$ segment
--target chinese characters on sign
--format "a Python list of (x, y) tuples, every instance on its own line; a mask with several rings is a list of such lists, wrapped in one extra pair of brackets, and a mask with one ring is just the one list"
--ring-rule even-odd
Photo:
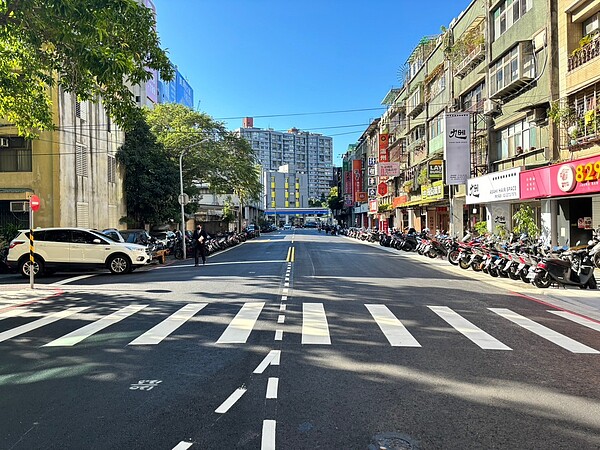
[(451, 185), (457, 185), (466, 184), (470, 174), (470, 113), (445, 113), (444, 154), (446, 176), (446, 184)]

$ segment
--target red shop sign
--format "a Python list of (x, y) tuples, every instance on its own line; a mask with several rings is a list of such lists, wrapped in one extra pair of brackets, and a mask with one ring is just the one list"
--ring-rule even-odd
[(520, 184), (521, 188), (520, 195), (520, 200), (547, 197), (554, 197), (572, 195), (579, 195), (600, 192), (600, 155), (582, 159), (554, 165), (542, 168), (520, 172)]

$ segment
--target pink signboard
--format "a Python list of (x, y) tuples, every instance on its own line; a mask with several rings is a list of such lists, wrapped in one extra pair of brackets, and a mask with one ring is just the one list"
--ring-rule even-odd
[(600, 155), (591, 157), (567, 162), (542, 168), (525, 171), (520, 173), (520, 200), (537, 198), (567, 196), (570, 195), (580, 195), (600, 192)]

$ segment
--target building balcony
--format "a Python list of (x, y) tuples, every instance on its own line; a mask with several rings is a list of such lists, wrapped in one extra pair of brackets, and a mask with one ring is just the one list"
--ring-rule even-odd
[(464, 77), (485, 59), (485, 44), (479, 44), (460, 62), (456, 66), (454, 69), (454, 75), (460, 79), (464, 78)]
[(571, 71), (596, 58), (600, 55), (600, 34), (597, 34), (591, 42), (579, 49), (572, 55), (568, 59), (568, 71)]

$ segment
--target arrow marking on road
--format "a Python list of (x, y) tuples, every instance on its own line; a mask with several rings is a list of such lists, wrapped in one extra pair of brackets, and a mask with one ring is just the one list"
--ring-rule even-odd
[(257, 367), (253, 373), (258, 374), (262, 374), (269, 365), (273, 365), (277, 366), (280, 364), (280, 360), (281, 350), (271, 350), (269, 353)]

